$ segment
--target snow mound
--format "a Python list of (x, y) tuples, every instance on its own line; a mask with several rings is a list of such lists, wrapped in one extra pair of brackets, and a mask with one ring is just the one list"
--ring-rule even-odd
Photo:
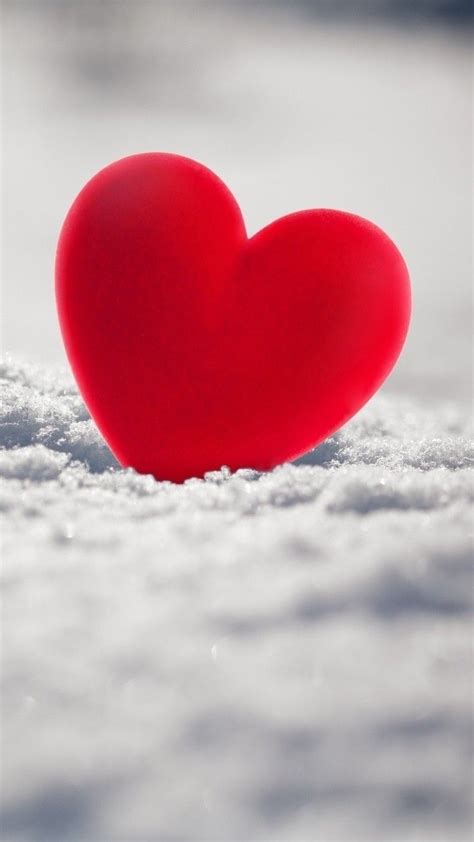
[(8, 840), (183, 840), (315, 842), (334, 840), (463, 840), (470, 837), (470, 632), (472, 619), (472, 453), (469, 420), (453, 406), (432, 412), (396, 398), (377, 396), (349, 425), (304, 458), (266, 473), (221, 470), (176, 486), (120, 468), (97, 432), (69, 376), (8, 358), (1, 367), (0, 456), (0, 509), (3, 514), (3, 625), (4, 835)]

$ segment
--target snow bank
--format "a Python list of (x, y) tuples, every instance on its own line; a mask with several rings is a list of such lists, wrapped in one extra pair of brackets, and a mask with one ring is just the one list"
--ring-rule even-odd
[(469, 838), (470, 726), (471, 520), (473, 491), (468, 421), (454, 407), (432, 412), (399, 400), (378, 397), (343, 430), (297, 463), (263, 474), (244, 469), (231, 476), (226, 468), (180, 486), (120, 469), (94, 428), (69, 376), (9, 359), (3, 364), (0, 427), (0, 509), (4, 512), (3, 620), (4, 834), (10, 840), (182, 840), (318, 842), (333, 840), (460, 840)]

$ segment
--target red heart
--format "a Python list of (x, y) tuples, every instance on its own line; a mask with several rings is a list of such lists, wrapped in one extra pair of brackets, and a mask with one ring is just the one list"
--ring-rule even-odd
[(248, 240), (240, 209), (225, 185), (210, 170), (187, 158), (169, 154), (151, 153), (127, 157), (103, 169), (84, 187), (69, 212), (59, 239), (56, 269), (57, 304), (66, 351), (85, 402), (109, 446), (122, 464), (161, 479), (180, 481), (219, 467), (268, 469), (305, 452), (340, 427), (372, 396), (391, 370), (401, 350), (409, 323), (410, 293), (407, 269), (398, 249), (380, 229), (358, 216), (334, 210), (309, 210), (283, 216)]

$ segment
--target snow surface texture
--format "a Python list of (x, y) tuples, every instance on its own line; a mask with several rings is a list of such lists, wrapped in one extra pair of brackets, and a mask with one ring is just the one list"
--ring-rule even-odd
[(219, 471), (179, 486), (119, 469), (94, 427), (69, 377), (9, 359), (3, 366), (0, 469), (4, 535), (3, 705), (4, 839), (91, 842), (192, 840), (301, 842), (468, 839), (470, 828), (471, 578), (470, 507), (473, 495), (467, 422), (455, 409), (438, 410), (436, 416), (411, 403), (379, 396), (339, 433), (295, 465), (285, 465), (269, 473)]

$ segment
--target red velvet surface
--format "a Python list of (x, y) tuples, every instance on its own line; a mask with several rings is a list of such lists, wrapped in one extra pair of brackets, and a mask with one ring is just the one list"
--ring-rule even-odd
[(340, 427), (374, 394), (394, 366), (406, 336), (410, 312), (410, 286), (406, 264), (392, 241), (377, 227), (361, 217), (335, 210), (306, 210), (280, 218), (248, 239), (239, 207), (227, 188), (211, 171), (190, 159), (170, 154), (148, 153), (121, 159), (102, 170), (87, 183), (69, 210), (59, 239), (56, 266), (56, 296), (61, 327), (68, 357), (84, 400), (108, 444), (121, 463), (161, 479), (180, 481), (223, 466), (267, 469), (302, 454)]

